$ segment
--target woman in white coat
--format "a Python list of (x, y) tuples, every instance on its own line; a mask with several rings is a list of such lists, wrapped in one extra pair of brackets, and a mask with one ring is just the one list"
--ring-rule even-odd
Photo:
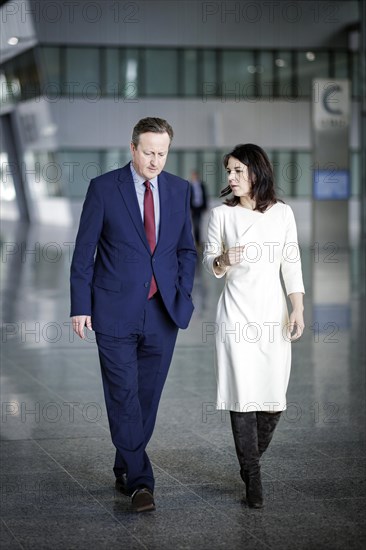
[[(295, 220), (291, 208), (276, 197), (272, 167), (266, 154), (260, 147), (252, 144), (237, 146), (224, 157), (224, 165), (227, 171), (228, 185), (221, 193), (221, 197), (233, 194), (224, 204), (211, 211), (203, 262), (207, 270), (218, 278), (226, 276), (225, 285), (217, 306), (216, 335), (217, 409), (229, 410), (233, 434), (242, 478), (245, 483), (247, 505), (256, 508), (263, 507), (263, 499), (259, 460), (271, 440), (282, 411), (286, 409), (286, 395), (291, 365), (291, 342), (299, 338), (304, 330), (303, 307), (304, 290)], [(281, 285), (280, 271), (284, 281), (286, 292), (292, 304), (292, 313), (288, 315), (286, 298)]]

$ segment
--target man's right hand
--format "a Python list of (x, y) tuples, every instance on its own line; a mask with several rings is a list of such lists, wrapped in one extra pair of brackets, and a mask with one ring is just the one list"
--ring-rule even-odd
[(74, 316), (70, 319), (72, 319), (72, 324), (74, 332), (80, 337), (80, 338), (85, 339), (84, 327), (86, 326), (89, 330), (92, 330), (92, 327), (91, 316), (81, 315), (77, 316)]

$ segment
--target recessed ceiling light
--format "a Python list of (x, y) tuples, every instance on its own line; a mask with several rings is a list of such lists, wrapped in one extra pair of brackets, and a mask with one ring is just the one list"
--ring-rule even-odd
[(313, 52), (310, 51), (306, 53), (306, 57), (308, 61), (314, 61), (316, 56), (315, 55)]

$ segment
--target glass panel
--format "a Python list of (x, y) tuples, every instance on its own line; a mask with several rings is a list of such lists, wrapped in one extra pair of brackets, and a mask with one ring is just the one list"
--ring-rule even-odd
[(351, 159), (350, 157), (351, 163), (351, 196), (356, 197), (360, 197), (360, 169), (361, 157), (360, 152), (351, 152)]
[(121, 150), (121, 167), (125, 166), (125, 165), (131, 161), (131, 154), (130, 149), (126, 149), (128, 148)]
[(147, 49), (145, 53), (145, 71), (146, 93), (147, 96), (152, 96), (156, 95), (163, 96), (173, 96), (178, 94), (178, 69), (177, 50)]
[(57, 96), (61, 94), (61, 85), (60, 62), (60, 48), (56, 47), (43, 47), (42, 50), (43, 57), (45, 70), (45, 75), (46, 81), (45, 85), (46, 95), (49, 96)]
[(276, 192), (279, 198), (282, 198), (283, 194), (279, 186), (281, 185), (281, 180), (279, 166), (279, 162), (278, 155), (276, 151), (269, 151), (268, 154), (270, 161), (271, 161), (274, 177), (275, 186)]
[(312, 197), (312, 171), (311, 167), (312, 163), (312, 157), (311, 153), (303, 152), (297, 152), (296, 157), (296, 164), (294, 174), (296, 184), (295, 189), (295, 196), (300, 197)]
[(218, 197), (222, 189), (223, 189), (228, 185), (226, 169), (224, 166), (223, 161), (224, 156), (231, 150), (232, 150), (232, 147), (229, 147), (224, 150), (218, 151), (217, 154), (218, 175), (218, 179), (216, 193), (217, 197)]
[(198, 84), (197, 79), (197, 50), (183, 50), (183, 60), (184, 65), (183, 70), (183, 89), (182, 91), (184, 96), (196, 96)]
[(255, 89), (254, 82), (254, 75), (257, 69), (254, 64), (253, 52), (248, 51), (222, 51), (222, 72), (223, 76), (222, 89), (222, 96), (227, 98), (240, 100), (256, 95), (259, 91)]
[(359, 57), (358, 53), (353, 53), (352, 56), (352, 96), (355, 97), (359, 97), (361, 96), (359, 72), (359, 68), (360, 70), (359, 63)]
[(16, 194), (13, 177), (11, 171), (11, 166), (9, 166), (8, 155), (3, 150), (0, 154), (0, 195), (1, 213), (6, 219), (9, 210), (17, 212), (16, 207)]
[(9, 105), (9, 106), (13, 104), (15, 99), (12, 89), (10, 81), (8, 81), (4, 72), (0, 72), (0, 102), (4, 109), (4, 107)]
[(11, 95), (14, 100), (25, 100), (36, 97), (40, 95), (40, 80), (37, 65), (33, 48), (2, 64), (2, 70), (5, 75), (7, 83), (7, 93)]
[(308, 51), (306, 52), (297, 52), (298, 89), (298, 96), (311, 96), (312, 92), (312, 80), (315, 78), (325, 78), (329, 77), (329, 69), (328, 52), (316, 52)]
[(31, 194), (35, 197), (48, 197), (63, 196), (63, 168), (56, 156), (53, 152), (35, 152), (27, 151), (24, 156), (24, 160), (26, 168), (26, 176)]
[(259, 52), (258, 61), (256, 68), (256, 72), (258, 73), (259, 81), (259, 93), (261, 97), (268, 99), (273, 97), (274, 91), (274, 84), (273, 61), (273, 57), (272, 52), (264, 51)]
[(182, 157), (182, 172), (181, 177), (186, 178), (184, 179), (190, 180), (191, 174), (193, 170), (199, 171), (198, 170), (198, 163), (197, 152), (193, 151), (185, 151), (181, 153)]
[(65, 52), (66, 64), (66, 75), (65, 90), (67, 94), (83, 95), (84, 98), (95, 99), (100, 92), (101, 88), (99, 65), (99, 49), (90, 47), (82, 48), (71, 48), (67, 47)]
[(340, 52), (334, 51), (334, 56), (335, 74), (335, 78), (348, 78), (348, 56), (347, 52)]
[(117, 149), (110, 149), (112, 150), (104, 151), (103, 154), (103, 158), (102, 169), (103, 173), (111, 171), (119, 168), (123, 166), (122, 163), (122, 157), (121, 150)]
[(275, 177), (276, 187), (279, 198), (282, 198), (287, 196), (291, 196), (291, 191), (293, 179), (293, 163), (291, 153), (280, 151), (276, 151), (276, 159), (274, 163), (275, 173)]
[(122, 98), (126, 100), (138, 97), (138, 49), (126, 49), (108, 48), (105, 53), (106, 62), (105, 71), (105, 89), (104, 93), (111, 95), (115, 98)]
[(272, 164), (272, 169), (273, 167), (274, 154), (272, 150), (267, 150), (265, 151), (269, 159), (271, 164)]
[(121, 96), (125, 98), (125, 100), (133, 99), (138, 97), (139, 91), (139, 80), (138, 76), (139, 70), (139, 62), (138, 64), (139, 57), (137, 49), (131, 49), (129, 48), (125, 50), (123, 58), (121, 65), (121, 72), (120, 76), (121, 88), (120, 92)]
[(179, 165), (178, 159), (179, 153), (178, 151), (170, 151), (168, 155), (167, 161), (164, 170), (173, 174), (178, 175)]
[(202, 53), (202, 58), (203, 64), (202, 69), (203, 81), (216, 82), (216, 52), (213, 50), (204, 50)]
[(102, 169), (103, 173), (110, 171), (115, 170), (124, 166), (130, 162), (131, 158), (130, 149), (112, 149), (103, 152), (102, 154), (103, 160), (102, 165)]
[(198, 171), (200, 174), (207, 187), (207, 191), (209, 196), (217, 197), (222, 188), (221, 169), (217, 153), (214, 151), (201, 151), (200, 154), (200, 160), (198, 164)]
[(116, 48), (107, 48), (104, 53), (105, 57), (104, 76), (104, 80), (103, 93), (115, 97), (119, 97), (120, 93), (120, 81), (118, 71), (119, 73), (119, 50)]
[(65, 195), (71, 198), (82, 198), (85, 196), (90, 180), (103, 172), (99, 150), (93, 151), (63, 151), (59, 153), (60, 164), (63, 168), (63, 180)]
[(276, 93), (277, 97), (292, 97), (293, 93), (292, 86), (292, 77), (293, 77), (291, 53), (288, 51), (280, 51), (275, 54), (275, 60), (277, 88)]
[(200, 88), (198, 93), (202, 98), (206, 100), (210, 97), (215, 97), (219, 96), (221, 92), (219, 88), (219, 84), (217, 81), (216, 52), (213, 50), (204, 50), (202, 53), (202, 64), (200, 67), (200, 75), (202, 80), (200, 84)]

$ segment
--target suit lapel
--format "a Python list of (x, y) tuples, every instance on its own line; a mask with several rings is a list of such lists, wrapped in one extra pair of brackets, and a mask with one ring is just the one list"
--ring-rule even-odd
[(145, 247), (150, 251), (150, 247), (146, 237), (146, 235), (142, 220), (139, 206), (134, 183), (129, 164), (122, 168), (119, 177), (118, 186), (124, 202), (134, 225)]
[(161, 248), (163, 244), (165, 236), (168, 234), (168, 226), (170, 210), (171, 202), (171, 192), (168, 180), (164, 172), (162, 172), (158, 177), (159, 200), (160, 202), (160, 219), (159, 236), (156, 248)]

